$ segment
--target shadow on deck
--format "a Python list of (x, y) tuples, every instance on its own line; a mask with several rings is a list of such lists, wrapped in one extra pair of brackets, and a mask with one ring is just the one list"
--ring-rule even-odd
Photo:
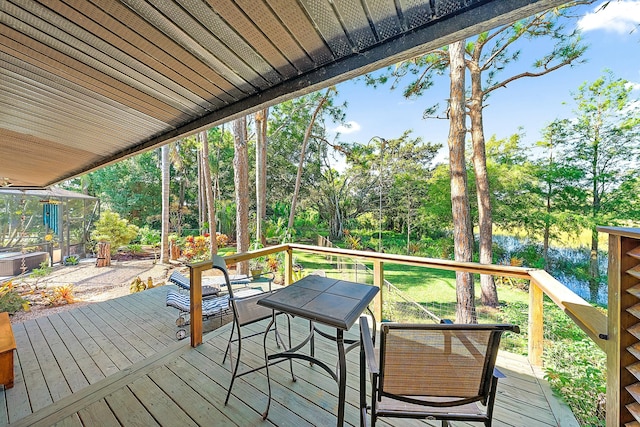
[[(0, 389), (0, 425), (31, 426), (159, 425), (166, 426), (226, 425), (250, 426), (255, 425), (298, 426), (311, 425), (335, 425), (337, 406), (337, 385), (324, 371), (300, 361), (293, 363), (297, 381), (292, 382), (285, 363), (272, 367), (273, 400), (268, 420), (263, 422), (260, 415), (267, 405), (267, 383), (264, 369), (237, 379), (228, 406), (223, 404), (230, 377), (230, 363), (222, 361), (230, 330), (229, 324), (208, 333), (198, 348), (190, 348), (188, 340), (179, 341), (175, 338), (177, 311), (165, 306), (166, 291), (173, 286), (165, 286), (104, 302), (81, 307), (66, 312), (13, 325), (18, 348), (15, 368), (15, 386), (7, 391)], [(566, 426), (577, 425), (569, 409), (553, 397), (549, 387), (523, 357), (502, 352), (497, 364), (508, 377), (500, 381), (494, 419), (494, 426)], [(348, 385), (345, 417), (347, 425), (358, 425), (358, 351), (348, 354)], [(263, 363), (262, 337), (258, 336), (248, 340), (243, 349), (243, 361), (251, 367)], [(333, 364), (337, 360), (333, 345), (320, 338), (316, 340), (316, 355)], [(292, 335), (294, 340), (303, 338), (308, 330), (308, 322), (298, 318), (292, 321)], [(394, 424), (385, 425), (440, 425), (435, 423), (401, 420)], [(472, 424), (454, 422), (455, 427)], [(267, 326), (253, 325), (256, 331)], [(350, 333), (357, 334), (357, 324)]]

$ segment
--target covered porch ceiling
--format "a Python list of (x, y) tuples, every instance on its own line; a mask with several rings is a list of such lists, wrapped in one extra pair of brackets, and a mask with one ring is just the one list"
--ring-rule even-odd
[(558, 0), (4, 0), (0, 2), (0, 187), (46, 187), (251, 112), (363, 74), (564, 3)]

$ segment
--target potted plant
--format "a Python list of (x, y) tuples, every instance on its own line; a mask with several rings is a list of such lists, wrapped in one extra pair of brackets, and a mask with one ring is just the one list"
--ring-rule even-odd
[(251, 276), (257, 276), (261, 274), (262, 274), (264, 267), (263, 261), (261, 257), (250, 260), (249, 267)]

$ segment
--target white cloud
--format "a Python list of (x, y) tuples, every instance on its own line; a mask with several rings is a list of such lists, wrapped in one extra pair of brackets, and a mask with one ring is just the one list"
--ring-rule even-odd
[(636, 91), (640, 90), (640, 83), (636, 82), (629, 82), (628, 84), (631, 89), (631, 90)]
[(586, 14), (578, 23), (578, 27), (585, 32), (595, 30), (601, 30), (613, 32), (621, 34), (630, 32), (636, 28), (640, 23), (640, 1), (632, 0), (626, 0), (620, 1), (616, 0), (612, 0), (604, 9), (601, 5), (596, 7), (593, 12)]
[(358, 131), (362, 128), (361, 127), (357, 122), (353, 121), (349, 121), (342, 125), (338, 126), (335, 130), (336, 133), (344, 134), (348, 134), (353, 133)]

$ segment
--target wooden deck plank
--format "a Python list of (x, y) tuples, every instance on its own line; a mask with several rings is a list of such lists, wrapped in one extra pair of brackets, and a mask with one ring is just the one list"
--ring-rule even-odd
[(129, 324), (124, 324), (107, 310), (101, 303), (100, 305), (92, 305), (87, 307), (93, 314), (93, 319), (97, 326), (99, 324), (103, 332), (110, 340), (119, 342), (119, 348), (132, 362), (136, 362), (157, 352), (147, 341), (148, 337), (142, 332), (140, 326), (135, 323)]
[(25, 415), (49, 405), (53, 402), (48, 390), (45, 386), (46, 382), (25, 328), (25, 323), (16, 325), (12, 325), (12, 327), (17, 345), (14, 372), (17, 371), (14, 381), (14, 387), (6, 392), (9, 417), (10, 422), (21, 418)]
[[(123, 339), (117, 339), (114, 341), (104, 334), (99, 323), (95, 324), (92, 318), (92, 313), (88, 313), (80, 308), (71, 311), (72, 315), (86, 332), (99, 346), (119, 370), (123, 369), (129, 366), (133, 363), (122, 351), (119, 343)], [(141, 356), (136, 358), (137, 360), (141, 360)]]
[[(334, 425), (337, 405), (337, 385), (324, 370), (300, 360), (293, 362), (297, 381), (292, 383), (287, 362), (270, 367), (273, 399), (268, 421), (262, 421), (261, 414), (267, 403), (267, 383), (264, 369), (237, 379), (228, 406), (223, 405), (231, 374), (229, 361), (221, 363), (230, 330), (230, 324), (205, 336), (203, 345), (195, 349), (175, 339), (175, 310), (165, 306), (165, 290), (157, 288), (103, 303), (97, 308), (80, 307), (34, 324), (13, 325), (19, 349), (15, 387), (0, 395), (7, 408), (6, 419), (18, 426), (80, 425), (135, 425), (140, 422), (144, 425), (236, 425), (240, 426), (299, 425)], [(538, 427), (576, 425), (557, 421), (545, 400), (553, 398), (538, 380), (539, 376), (521, 356), (501, 355), (497, 363), (508, 377), (500, 381), (494, 423), (496, 427), (517, 426)], [(36, 383), (35, 378), (44, 379), (36, 354), (31, 345), (31, 336), (36, 342), (36, 348), (46, 346), (56, 359), (63, 357), (77, 359), (77, 367), (88, 380), (89, 385), (29, 415), (30, 408), (20, 407), (19, 398), (48, 393), (45, 382)], [(359, 395), (358, 349), (348, 353), (346, 419), (348, 425), (359, 425), (358, 403)], [(263, 364), (262, 334), (243, 341), (243, 361), (252, 367)], [(335, 344), (319, 336), (316, 341), (316, 355), (331, 366), (337, 361)], [(397, 419), (387, 419), (380, 422), (381, 426), (440, 426), (437, 422)], [(292, 333), (294, 344), (306, 336), (309, 323), (297, 317)], [(145, 340), (142, 345), (155, 349), (153, 354), (144, 357), (138, 349), (143, 349), (135, 340)], [(246, 329), (259, 332), (267, 325), (264, 321)], [(454, 427), (476, 427), (471, 423), (455, 422)], [(355, 338), (358, 330), (356, 325), (347, 335)], [(270, 351), (276, 351), (273, 340), (269, 338)], [(62, 372), (66, 375), (72, 371), (63, 364)], [(22, 378), (23, 370), (29, 378)], [(285, 321), (280, 326), (286, 331)], [(136, 327), (127, 326), (136, 321)]]
[(105, 427), (117, 425), (118, 421), (113, 413), (104, 399), (102, 399), (94, 403), (93, 403), (77, 412), (84, 426), (105, 426)]
[[(147, 299), (130, 297), (124, 298), (117, 298), (106, 302), (112, 310), (122, 318), (126, 318), (128, 322), (136, 322), (144, 326), (145, 330), (151, 335), (159, 341), (167, 345), (175, 342), (175, 319), (178, 316), (169, 315), (168, 310), (158, 310), (158, 307), (162, 307), (165, 305), (167, 288), (170, 286), (164, 286), (161, 288), (148, 290), (149, 295), (155, 297)], [(129, 298), (132, 300), (129, 304)]]
[(89, 384), (78, 364), (77, 359), (73, 357), (59, 335), (61, 334), (66, 335), (70, 332), (64, 328), (60, 329), (54, 327), (51, 322), (51, 317), (43, 317), (36, 320), (45, 340), (51, 351), (71, 391), (75, 392), (85, 387)]
[(65, 323), (60, 315), (56, 314), (49, 317), (51, 324), (55, 329), (69, 352), (69, 356), (75, 361), (89, 384), (94, 383), (104, 378), (105, 375), (98, 366), (95, 361), (79, 341), (73, 330)]
[(219, 402), (208, 400), (212, 395), (218, 397), (221, 390), (215, 383), (199, 381), (202, 375), (194, 374), (194, 369), (180, 358), (171, 363), (166, 367), (154, 371), (149, 374), (149, 378), (157, 384), (167, 396), (177, 403), (199, 425), (215, 424), (224, 425), (234, 425), (221, 408), (224, 407)]
[(100, 370), (103, 377), (113, 374), (119, 371), (118, 367), (112, 360), (92, 335), (91, 336), (72, 314), (68, 312), (62, 312), (59, 316), (66, 326), (72, 331), (74, 336), (90, 358)]
[(197, 427), (197, 424), (160, 388), (147, 376), (135, 380), (128, 386), (138, 400), (155, 420), (161, 425), (169, 427), (176, 426)]
[(151, 427), (160, 425), (141, 403), (139, 402), (129, 388), (124, 387), (105, 397), (106, 401), (112, 410), (118, 421), (123, 426), (144, 426)]
[(53, 427), (83, 427), (83, 425), (79, 418), (77, 414), (75, 414), (62, 420), (53, 425), (55, 426)]
[[(27, 386), (23, 377), (20, 359), (20, 354), (16, 354), (14, 361), (14, 386), (9, 394), (2, 386), (0, 393), (0, 405), (2, 408), (0, 411), (4, 415), (0, 417), (0, 426), (6, 425), (10, 422), (23, 417), (31, 413), (31, 408), (27, 391)], [(22, 343), (22, 336), (27, 335), (22, 325), (13, 325), (12, 327), (16, 343)], [(20, 338), (18, 338), (18, 331), (20, 331)], [(27, 353), (26, 348), (23, 354)]]

